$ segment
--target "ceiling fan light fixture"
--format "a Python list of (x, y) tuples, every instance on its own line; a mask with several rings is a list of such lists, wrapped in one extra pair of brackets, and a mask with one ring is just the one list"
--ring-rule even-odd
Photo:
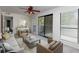
[(30, 12), (30, 14), (33, 14), (33, 12)]

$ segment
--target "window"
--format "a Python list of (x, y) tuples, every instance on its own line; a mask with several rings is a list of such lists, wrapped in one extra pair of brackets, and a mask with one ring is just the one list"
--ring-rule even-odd
[(77, 43), (77, 38), (78, 34), (77, 36), (78, 32), (78, 12), (76, 11), (71, 12), (61, 13), (61, 39), (62, 39), (73, 42)]

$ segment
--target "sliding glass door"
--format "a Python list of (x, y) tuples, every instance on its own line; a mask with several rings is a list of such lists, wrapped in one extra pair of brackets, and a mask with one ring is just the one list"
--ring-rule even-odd
[(52, 16), (54, 15), (51, 14), (49, 15), (42, 16), (38, 18), (38, 34), (46, 37), (52, 37)]
[(45, 16), (45, 36), (48, 37), (52, 37), (52, 15), (49, 15)]
[(39, 17), (38, 20), (38, 34), (42, 36), (44, 36), (44, 17)]

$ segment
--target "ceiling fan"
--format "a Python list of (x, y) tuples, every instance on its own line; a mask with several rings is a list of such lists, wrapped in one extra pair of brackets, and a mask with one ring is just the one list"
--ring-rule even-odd
[[(29, 8), (25, 8), (25, 14), (27, 12), (29, 14), (35, 14), (35, 12), (41, 12), (39, 10), (35, 10), (32, 6), (27, 7)], [(24, 9), (23, 7), (22, 9)]]

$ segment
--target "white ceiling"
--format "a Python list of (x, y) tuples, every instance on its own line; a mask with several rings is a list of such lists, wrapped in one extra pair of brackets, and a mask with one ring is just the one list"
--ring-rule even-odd
[[(0, 6), (0, 9), (4, 12), (15, 13), (19, 13), (24, 14), (24, 11), (26, 10), (20, 8), (28, 8), (28, 6)], [(40, 12), (42, 12), (58, 7), (56, 6), (32, 6), (35, 8), (33, 9), (40, 10)]]

